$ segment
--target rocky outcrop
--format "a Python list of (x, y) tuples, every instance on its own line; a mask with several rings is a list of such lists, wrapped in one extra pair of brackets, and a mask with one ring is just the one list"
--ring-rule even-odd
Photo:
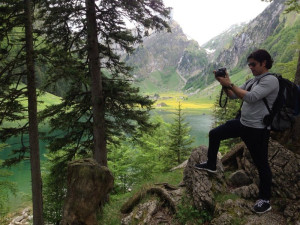
[(223, 167), (219, 159), (217, 165), (218, 174), (212, 174), (207, 172), (194, 169), (194, 164), (202, 162), (207, 161), (207, 147), (201, 146), (193, 150), (189, 159), (186, 167), (184, 171), (184, 175), (183, 180), (189, 194), (193, 200), (195, 207), (199, 210), (206, 209), (213, 212), (214, 206), (214, 201), (215, 195), (221, 192), (224, 192), (226, 188), (226, 185), (224, 177), (224, 172)]
[(32, 209), (30, 208), (25, 208), (19, 215), (15, 216), (9, 224), (10, 225), (26, 225), (31, 224), (33, 220)]
[[(126, 203), (124, 207), (131, 210), (122, 211), (124, 214), (123, 224), (165, 224), (177, 224), (174, 219), (180, 198), (186, 198), (186, 194), (191, 199), (194, 207), (198, 209), (199, 213), (204, 211), (209, 212), (212, 217), (209, 224), (214, 225), (238, 224), (257, 225), (255, 224), (266, 225), (274, 224), (279, 225), (300, 224), (300, 156), (286, 148), (274, 140), (270, 140), (269, 145), (269, 159), (270, 165), (273, 175), (273, 183), (272, 192), (273, 196), (271, 200), (272, 210), (262, 215), (257, 214), (253, 211), (253, 207), (258, 195), (258, 175), (246, 146), (242, 143), (238, 144), (228, 153), (218, 160), (217, 165), (217, 174), (212, 174), (205, 171), (196, 170), (193, 165), (200, 162), (206, 161), (207, 147), (201, 146), (193, 150), (184, 170), (184, 175), (183, 180), (178, 187), (171, 190), (166, 190), (167, 186), (162, 187), (164, 195), (169, 196), (166, 198), (145, 198), (141, 201), (141, 196), (147, 196), (146, 194), (138, 195), (138, 201), (130, 200), (135, 204)], [(178, 200), (167, 200), (173, 198), (171, 193), (175, 191)], [(150, 187), (146, 192), (153, 193)], [(162, 205), (169, 205), (169, 207), (162, 207)], [(138, 204), (138, 202), (143, 202), (142, 204)], [(159, 218), (165, 218), (160, 221)]]
[(111, 173), (107, 167), (101, 166), (93, 159), (84, 159), (70, 162), (68, 166), (67, 189), (67, 194), (64, 205), (63, 219), (61, 224), (64, 225), (72, 224), (91, 225), (97, 225), (96, 213), (100, 206), (106, 199), (108, 194), (111, 190), (113, 186), (114, 179)]
[[(286, 218), (290, 222), (300, 222), (299, 206), (300, 194), (300, 155), (293, 152), (283, 146), (274, 140), (270, 140), (269, 145), (269, 163), (273, 174), (272, 183), (272, 203), (279, 208), (280, 214)], [(252, 199), (257, 197), (258, 193), (258, 182), (259, 182), (257, 170), (253, 164), (250, 154), (245, 145), (242, 143), (236, 146), (232, 151), (223, 157), (222, 161), (224, 165), (228, 170), (235, 171), (237, 170), (243, 173), (251, 180), (251, 184), (249, 185), (238, 182), (234, 179), (229, 180), (231, 186), (232, 192), (245, 199)], [(232, 176), (237, 172), (233, 172)], [(235, 162), (241, 162), (239, 163), (233, 163)]]
[[(278, 143), (278, 142), (271, 140), (269, 143), (269, 162), (272, 172), (273, 176), (272, 183), (272, 196), (277, 197), (287, 198), (292, 200), (296, 200), (300, 199), (300, 155), (294, 153)], [(257, 171), (252, 162), (252, 160), (249, 152), (244, 144), (239, 144), (235, 152), (240, 152), (240, 156), (228, 154), (232, 156), (231, 162), (234, 161), (241, 161), (240, 165), (235, 168), (246, 174), (253, 184), (258, 185), (258, 175)], [(223, 162), (226, 167), (230, 161), (228, 157), (225, 154)], [(233, 186), (239, 187), (243, 186), (246, 187), (246, 185), (240, 185), (239, 182), (234, 182)], [(241, 157), (240, 159), (237, 157)]]

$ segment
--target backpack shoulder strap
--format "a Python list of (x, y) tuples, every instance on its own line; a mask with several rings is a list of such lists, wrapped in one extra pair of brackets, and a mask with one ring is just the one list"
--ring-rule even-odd
[(264, 103), (270, 114), (271, 114), (271, 110), (269, 106), (265, 97), (262, 99)]
[[(266, 74), (259, 79), (258, 78), (257, 84), (258, 84), (260, 80), (264, 77), (268, 75), (272, 75), (276, 77), (278, 79), (282, 77), (280, 74), (272, 73), (268, 73)], [(271, 110), (266, 99), (266, 97), (265, 97), (262, 99), (264, 103), (270, 114), (271, 114), (272, 111)]]

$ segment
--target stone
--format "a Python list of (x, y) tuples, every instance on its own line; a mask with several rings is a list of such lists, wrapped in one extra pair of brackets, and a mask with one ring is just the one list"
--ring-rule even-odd
[(252, 182), (251, 180), (244, 170), (239, 170), (237, 171), (236, 171), (230, 175), (229, 180), (230, 185), (237, 187), (245, 186), (251, 184)]
[(200, 211), (204, 209), (209, 210), (213, 210), (215, 205), (214, 204), (214, 195), (225, 190), (226, 186), (224, 174), (224, 170), (221, 163), (221, 162), (218, 158), (217, 163), (217, 174), (212, 174), (208, 172), (195, 169), (194, 166), (197, 163), (207, 161), (207, 147), (201, 146), (193, 150), (189, 159), (186, 167), (184, 171), (184, 175), (183, 180), (196, 208)]
[(113, 177), (111, 173), (107, 167), (101, 166), (93, 159), (81, 159), (69, 163), (68, 167), (67, 186), (67, 195), (65, 200), (63, 214), (62, 225), (72, 224), (89, 225), (97, 225), (98, 223), (96, 218), (96, 214), (99, 209), (99, 206), (103, 204), (107, 197), (108, 193), (112, 190), (114, 181)]
[(275, 212), (270, 211), (261, 215), (254, 214), (247, 217), (245, 225), (274, 225), (288, 225), (288, 224), (285, 218), (281, 215)]
[(300, 222), (300, 201), (291, 201), (286, 204), (286, 208), (284, 210), (284, 217), (285, 215), (288, 219), (289, 218), (290, 222), (296, 223), (297, 221)]
[(21, 216), (17, 216), (13, 221), (13, 223), (20, 223), (23, 219), (24, 221), (24, 216), (23, 215)]
[(252, 185), (244, 186), (237, 188), (233, 189), (232, 192), (233, 193), (243, 198), (247, 199), (254, 198), (254, 199), (258, 198), (259, 190), (258, 186), (255, 184), (250, 184)]
[(224, 224), (228, 225), (235, 224), (243, 224), (241, 223), (237, 223), (237, 221), (242, 222), (242, 219), (247, 216), (252, 214), (251, 210), (252, 206), (252, 203), (243, 199), (232, 200), (232, 199), (225, 200), (227, 201), (217, 203), (214, 213), (214, 218), (211, 222), (210, 224), (215, 225), (219, 225)]

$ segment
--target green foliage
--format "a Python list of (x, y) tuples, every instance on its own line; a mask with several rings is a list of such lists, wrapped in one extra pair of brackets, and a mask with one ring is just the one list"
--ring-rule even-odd
[[(296, 69), (297, 71), (297, 66), (299, 58), (298, 52), (296, 52), (291, 60), (285, 63), (284, 62), (280, 63), (276, 63), (272, 69), (272, 71), (276, 71), (274, 72), (284, 75), (282, 76), (292, 81), (294, 81), (295, 77)], [(291, 48), (298, 49), (300, 45), (300, 32), (298, 32), (296, 42), (290, 45)]]
[(132, 187), (132, 185), (138, 180), (135, 176), (135, 170), (131, 169), (133, 160), (133, 157), (136, 155), (132, 153), (130, 144), (124, 141), (121, 145), (116, 145), (112, 144), (108, 146), (109, 151), (108, 156), (108, 166), (113, 174), (114, 180), (114, 193), (126, 193), (128, 189)]
[[(24, 40), (25, 36), (24, 31), (24, 3), (19, 1), (5, 1), (7, 0), (1, 2), (0, 7), (0, 47), (0, 70), (1, 72), (0, 79), (0, 137), (2, 142), (4, 142), (11, 137), (26, 133), (28, 128), (28, 123), (23, 123), (23, 125), (16, 126), (8, 126), (4, 127), (3, 125), (4, 121), (13, 122), (17, 125), (21, 121), (28, 120), (27, 114), (27, 110), (21, 102), (27, 100), (27, 91), (26, 87), (20, 87), (23, 80), (26, 81), (25, 56), (26, 56), (25, 49), (25, 44)], [(14, 149), (12, 160), (7, 164), (12, 164), (21, 161), (24, 157), (28, 149), (22, 140), (22, 147), (18, 149)]]
[[(108, 145), (108, 166), (112, 172), (115, 179), (113, 194), (118, 194), (125, 193), (138, 184), (146, 180), (149, 181), (165, 170), (165, 163), (162, 157), (167, 148), (167, 143), (168, 125), (159, 117), (154, 117), (152, 122), (158, 125), (147, 133), (142, 130), (138, 130), (136, 136), (122, 135), (118, 137), (114, 136), (112, 141)], [(82, 150), (77, 152), (76, 149), (77, 145), (69, 145), (58, 151), (52, 151), (47, 155), (48, 161), (43, 178), (44, 188), (44, 215), (46, 220), (54, 224), (61, 219), (62, 213), (63, 200), (66, 194), (66, 174), (67, 163), (72, 160), (87, 157), (91, 157), (92, 152), (82, 148)], [(59, 136), (59, 132), (55, 134)], [(63, 142), (63, 137), (61, 141)]]
[(108, 164), (115, 178), (115, 185), (114, 189), (116, 193), (124, 193), (135, 184), (145, 180), (151, 179), (153, 176), (165, 170), (166, 165), (164, 159), (164, 155), (167, 150), (168, 144), (167, 140), (168, 128), (169, 125), (164, 122), (161, 117), (155, 116), (152, 120), (153, 124), (157, 124), (156, 128), (147, 132), (140, 130), (137, 132), (137, 136), (128, 137), (122, 140), (120, 145), (112, 144), (108, 145), (109, 152), (108, 157)]
[(181, 163), (190, 155), (192, 147), (191, 144), (195, 141), (191, 138), (190, 133), (191, 128), (188, 125), (188, 124), (184, 122), (185, 118), (183, 112), (182, 113), (181, 103), (179, 102), (175, 113), (174, 114), (175, 116), (172, 123), (171, 122), (170, 130), (168, 136), (169, 144), (168, 149), (165, 155), (165, 158), (168, 166), (171, 168)]
[(276, 63), (280, 62), (281, 63), (286, 63), (292, 60), (293, 60), (293, 58), (297, 52), (296, 44), (297, 42), (297, 38), (299, 34), (300, 24), (300, 19), (298, 18), (292, 25), (288, 25), (284, 26), (284, 22), (288, 19), (285, 16), (285, 18), (282, 23), (281, 22), (282, 27), (278, 27), (275, 31), (273, 35), (269, 36), (261, 47), (269, 50), (270, 53), (275, 60)]
[[(188, 46), (187, 47), (184, 52), (184, 58), (181, 59), (181, 63), (180, 64), (184, 67), (188, 66), (191, 67), (195, 66), (199, 66), (203, 67), (207, 65), (208, 63), (207, 53), (206, 53), (205, 49), (201, 48), (200, 47), (197, 42), (193, 41), (190, 41)], [(182, 60), (186, 60), (186, 62), (184, 61)]]
[(295, 11), (295, 12), (300, 13), (300, 6), (299, 1), (295, 0), (287, 0), (285, 4), (288, 6), (285, 11), (287, 13)]
[(242, 225), (246, 223), (248, 221), (244, 221), (246, 220), (242, 217), (234, 217), (230, 222), (231, 225)]
[[(110, 144), (108, 146), (109, 151), (108, 156), (108, 164), (115, 178), (115, 182), (114, 193), (124, 193), (135, 185), (145, 180), (149, 180), (161, 173), (165, 172), (182, 162), (190, 153), (192, 140), (189, 134), (189, 129), (190, 129), (184, 121), (184, 117), (182, 117), (182, 113), (180, 110), (180, 118), (178, 122), (178, 115), (177, 113), (174, 124), (172, 125), (165, 123), (161, 117), (155, 115), (152, 119), (152, 123), (156, 125), (155, 129), (149, 130), (147, 133), (141, 130), (137, 132), (137, 136), (128, 136), (121, 140), (115, 141), (121, 143), (120, 145)], [(180, 153), (179, 159), (178, 163), (178, 153)]]
[[(15, 195), (17, 191), (16, 186), (17, 185), (13, 182), (7, 181), (6, 178), (12, 175), (10, 172), (1, 168), (2, 166), (3, 161), (1, 159), (0, 161), (0, 205), (0, 222), (1, 224), (8, 221), (5, 221), (6, 216), (10, 209), (7, 203), (8, 203), (9, 196), (10, 194), (14, 194)], [(5, 146), (4, 144), (0, 144), (0, 152)]]
[(52, 224), (57, 224), (61, 221), (63, 210), (63, 201), (66, 196), (67, 170), (66, 172), (67, 167), (65, 158), (68, 155), (64, 151), (60, 151), (53, 154), (47, 154), (46, 156), (48, 160), (47, 161), (44, 166), (43, 181), (43, 203), (44, 211), (43, 209), (44, 216), (44, 220)]
[(193, 205), (193, 203), (191, 199), (186, 195), (187, 196), (183, 196), (181, 202), (177, 207), (176, 218), (176, 222), (178, 222), (180, 224), (204, 224), (212, 219), (212, 213), (206, 210), (198, 211)]

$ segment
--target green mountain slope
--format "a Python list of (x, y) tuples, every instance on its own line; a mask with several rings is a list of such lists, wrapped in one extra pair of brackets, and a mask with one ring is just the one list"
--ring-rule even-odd
[(198, 45), (197, 41), (189, 40), (183, 32), (181, 28), (175, 21), (171, 20), (170, 25), (172, 29), (171, 33), (166, 32), (152, 33), (149, 37), (145, 37), (142, 45), (138, 46), (133, 54), (127, 55), (124, 59), (128, 65), (134, 67), (134, 71), (135, 85), (142, 88), (140, 89), (144, 92), (156, 92), (160, 92), (180, 90), (182, 89), (189, 78), (196, 75), (203, 70), (208, 63), (208, 59), (206, 51)]

